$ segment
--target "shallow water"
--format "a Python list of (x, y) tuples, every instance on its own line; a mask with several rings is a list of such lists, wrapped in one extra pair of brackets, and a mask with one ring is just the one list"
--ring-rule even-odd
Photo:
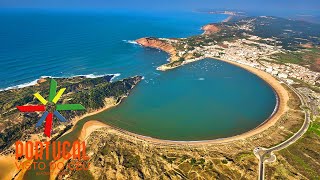
[(48, 76), (61, 77), (85, 74), (99, 75), (103, 74), (120, 73), (119, 79), (135, 75), (144, 75), (144, 79), (133, 91), (131, 95), (119, 106), (89, 118), (97, 119), (112, 125), (137, 133), (158, 138), (180, 140), (199, 140), (226, 137), (244, 132), (257, 126), (269, 117), (273, 110), (276, 103), (275, 96), (271, 88), (264, 82), (256, 76), (238, 67), (223, 62), (212, 60), (206, 60), (190, 64), (180, 68), (165, 72), (156, 71), (156, 67), (166, 62), (168, 55), (156, 49), (144, 48), (131, 41), (145, 36), (168, 37), (185, 37), (201, 33), (200, 27), (207, 23), (221, 21), (227, 17), (223, 15), (217, 15), (187, 12), (151, 12), (99, 11), (45, 11), (27, 10), (7, 11), (1, 10), (0, 23), (5, 24), (0, 30), (0, 88), (6, 88), (35, 80), (41, 76)]
[(99, 114), (87, 118), (84, 120), (97, 120), (140, 134), (154, 137), (162, 139), (179, 140), (203, 140), (226, 137), (240, 134), (256, 127), (269, 117), (275, 107), (276, 102), (275, 95), (271, 87), (258, 77), (247, 71), (236, 66), (221, 61), (210, 59), (206, 59), (195, 63), (186, 65), (177, 69), (165, 72), (160, 72), (156, 78), (147, 79), (145, 83), (137, 86), (129, 97), (117, 107)]
[[(140, 134), (164, 139), (179, 140), (201, 140), (226, 137), (242, 133), (256, 127), (269, 117), (274, 109), (276, 102), (275, 94), (267, 84), (256, 76), (238, 67), (216, 60), (205, 60), (186, 65), (180, 68), (165, 72), (156, 71), (156, 67), (166, 62), (168, 55), (155, 49), (143, 48), (131, 41), (145, 36), (166, 37), (185, 37), (201, 33), (200, 27), (208, 23), (222, 21), (227, 16), (184, 12), (156, 12), (150, 13), (115, 11), (110, 12), (102, 11), (79, 12), (22, 10), (12, 11), (0, 10), (0, 23), (4, 25), (0, 29), (0, 89), (6, 88), (32, 82), (41, 76), (65, 77), (89, 74), (96, 75), (120, 73), (119, 79), (135, 75), (143, 75), (145, 78), (119, 106), (80, 121), (73, 132), (64, 136), (60, 140), (74, 140), (82, 126), (88, 119), (95, 119)], [(35, 171), (29, 171), (24, 178), (29, 179), (47, 179), (49, 176), (35, 176)]]

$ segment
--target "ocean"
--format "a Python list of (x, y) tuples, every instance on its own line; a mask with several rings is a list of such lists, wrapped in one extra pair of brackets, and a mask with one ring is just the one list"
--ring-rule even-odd
[(208, 23), (219, 22), (225, 19), (227, 15), (208, 14), (192, 12), (130, 12), (118, 10), (108, 11), (51, 11), (29, 10), (1, 10), (0, 47), (0, 86), (2, 90), (32, 85), (42, 76), (59, 77), (69, 77), (79, 75), (85, 75), (92, 77), (108, 74), (117, 74), (116, 80), (135, 75), (144, 75), (144, 80), (135, 88), (127, 99), (117, 107), (80, 121), (79, 126), (89, 119), (95, 119), (140, 134), (163, 139), (180, 140), (201, 140), (226, 137), (242, 133), (256, 127), (270, 116), (276, 106), (276, 98), (272, 88), (256, 76), (240, 68), (224, 62), (209, 59), (186, 65), (180, 68), (165, 72), (160, 72), (155, 69), (160, 65), (166, 63), (169, 55), (156, 49), (144, 48), (136, 44), (134, 40), (143, 37), (186, 37), (202, 33), (200, 27)]
[(133, 43), (136, 39), (147, 36), (162, 37), (184, 37), (194, 35), (201, 33), (200, 27), (205, 24), (211, 22), (219, 22), (227, 17), (224, 15), (212, 15), (201, 13), (177, 12), (146, 12), (106, 11), (57, 11), (23, 10), (0, 10), (0, 21), (1, 25), (0, 32), (0, 89), (3, 89), (33, 84), (40, 76), (67, 77), (78, 75), (95, 75), (112, 74), (121, 73), (120, 78), (136, 75), (145, 75), (152, 74), (155, 67), (165, 62), (168, 57), (165, 53), (153, 50), (149, 51)]

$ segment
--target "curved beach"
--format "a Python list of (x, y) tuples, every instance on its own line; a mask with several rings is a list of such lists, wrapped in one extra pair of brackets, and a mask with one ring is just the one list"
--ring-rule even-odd
[[(210, 140), (188, 141), (182, 141), (166, 140), (145, 136), (130, 132), (126, 130), (108, 125), (105, 126), (118, 131), (121, 133), (146, 141), (157, 144), (180, 145), (178, 144), (191, 145), (198, 145), (215, 144), (228, 143), (239, 140), (242, 140), (258, 134), (266, 130), (275, 124), (288, 108), (287, 106), (287, 102), (289, 98), (288, 92), (286, 90), (277, 79), (276, 79), (271, 75), (265, 72), (252, 67), (231, 61), (220, 59), (215, 58), (212, 60), (218, 60), (226, 62), (244, 69), (256, 75), (266, 82), (266, 83), (272, 87), (274, 91), (277, 95), (277, 103), (276, 108), (272, 115), (257, 127), (247, 132), (234, 136), (229, 137)], [(79, 139), (86, 139), (93, 131), (90, 126), (94, 126), (96, 130), (98, 126), (105, 127), (102, 123), (93, 120), (86, 123), (83, 127), (81, 131), (84, 132)], [(86, 135), (83, 137), (84, 133)]]

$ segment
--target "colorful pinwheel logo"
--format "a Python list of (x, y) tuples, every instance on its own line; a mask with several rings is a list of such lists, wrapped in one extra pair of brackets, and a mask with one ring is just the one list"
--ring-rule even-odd
[(52, 124), (53, 116), (54, 115), (62, 122), (66, 122), (67, 120), (57, 111), (72, 110), (84, 110), (85, 108), (80, 104), (56, 104), (66, 89), (67, 88), (63, 88), (58, 91), (58, 94), (56, 91), (57, 86), (57, 82), (55, 80), (51, 79), (50, 86), (49, 99), (48, 101), (42, 97), (39, 93), (35, 93), (34, 96), (44, 105), (35, 105), (17, 106), (17, 109), (21, 112), (31, 112), (44, 111), (43, 115), (42, 116), (38, 122), (37, 121), (36, 127), (40, 127), (46, 118), (44, 133), (47, 137), (50, 137), (52, 128)]

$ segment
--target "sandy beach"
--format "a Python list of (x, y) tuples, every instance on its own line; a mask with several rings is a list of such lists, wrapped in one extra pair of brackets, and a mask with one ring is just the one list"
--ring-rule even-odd
[[(14, 176), (19, 172), (19, 173), (16, 177), (16, 179), (23, 179), (23, 177), (26, 171), (26, 169), (22, 169), (22, 170), (16, 168), (15, 162), (17, 162), (17, 161), (14, 156), (7, 156), (1, 155), (0, 158), (0, 169), (1, 169), (5, 170), (0, 172), (0, 179), (10, 179)], [(81, 141), (85, 140), (92, 132), (99, 128), (104, 127), (107, 125), (97, 121), (91, 121), (86, 123), (84, 125), (81, 133), (79, 139)], [(80, 120), (86, 117), (99, 113), (115, 106), (116, 106), (122, 102), (120, 100), (117, 104), (116, 102), (117, 101), (112, 98), (107, 98), (106, 101), (106, 106), (103, 108), (93, 112), (82, 115), (84, 116), (74, 118), (72, 121), (75, 124)], [(38, 141), (39, 139), (38, 137), (34, 135), (31, 139), (33, 141)], [(70, 133), (73, 129), (73, 128), (68, 131), (65, 133)], [(21, 162), (29, 162), (28, 160), (24, 160)], [(52, 173), (57, 173), (56, 171)], [(59, 162), (61, 161), (63, 160), (59, 160)]]
[(234, 17), (231, 15), (229, 16), (224, 20), (221, 22), (228, 22)]
[[(222, 59), (212, 58), (212, 60), (218, 60), (226, 62), (235, 65), (248, 71), (258, 76), (272, 87), (276, 93), (278, 97), (278, 103), (277, 108), (273, 115), (256, 128), (242, 134), (230, 137), (210, 140), (196, 141), (180, 141), (164, 140), (141, 135), (130, 132), (120, 128), (111, 126), (95, 120), (92, 120), (85, 123), (78, 138), (81, 141), (85, 141), (91, 134), (93, 132), (101, 128), (106, 128), (111, 129), (129, 138), (134, 138), (138, 140), (144, 141), (148, 143), (166, 145), (188, 145), (199, 146), (217, 144), (224, 144), (231, 143), (238, 140), (242, 140), (250, 137), (260, 133), (264, 131), (274, 125), (284, 112), (288, 109), (287, 104), (289, 97), (288, 93), (278, 80), (271, 75), (265, 72), (246, 65), (245, 65), (231, 61), (224, 60)], [(103, 108), (99, 110), (86, 114), (84, 116), (75, 118), (72, 122), (76, 124), (79, 121), (84, 118), (107, 110), (118, 105), (122, 102), (120, 100), (117, 104), (115, 100), (107, 99), (107, 105)], [(9, 157), (0, 157), (1, 164), (7, 164), (8, 170), (14, 170), (5, 174), (0, 174), (4, 179), (9, 178), (12, 174), (16, 174), (14, 166), (11, 162), (11, 158)], [(50, 179), (54, 179), (58, 173), (56, 169), (51, 175)], [(20, 172), (18, 178), (23, 176), (25, 172)], [(62, 159), (57, 161), (65, 163), (67, 162)], [(73, 129), (73, 128), (68, 131), (64, 134), (70, 133)], [(190, 61), (189, 63), (194, 61)]]
[[(242, 134), (230, 137), (210, 140), (196, 141), (177, 141), (165, 140), (154, 138), (133, 133), (116, 127), (112, 127), (108, 125), (103, 126), (108, 127), (116, 130), (127, 135), (143, 140), (153, 143), (160, 144), (168, 144), (177, 145), (181, 144), (190, 145), (197, 145), (216, 144), (229, 143), (234, 141), (241, 140), (245, 139), (260, 133), (267, 129), (275, 124), (280, 117), (285, 113), (288, 108), (287, 105), (287, 101), (289, 100), (289, 96), (287, 90), (282, 86), (280, 82), (271, 75), (265, 72), (252, 67), (231, 61), (215, 58), (211, 58), (214, 60), (218, 60), (226, 62), (235, 65), (248, 71), (256, 75), (270, 85), (274, 90), (278, 97), (277, 108), (271, 117), (254, 129)], [(89, 121), (83, 128), (81, 134), (79, 138), (83, 139), (88, 137), (93, 130), (91, 129), (97, 129), (97, 124), (96, 126), (97, 121)], [(104, 123), (99, 123), (100, 127), (104, 127), (100, 125)], [(93, 125), (93, 128), (89, 127)]]
[[(234, 62), (215, 58), (211, 60), (218, 60), (226, 62), (235, 65), (248, 71), (258, 76), (272, 87), (277, 95), (278, 98), (277, 107), (275, 111), (271, 117), (263, 122), (263, 123), (254, 129), (242, 134), (230, 137), (210, 140), (196, 141), (178, 141), (164, 140), (141, 135), (137, 134), (115, 127), (111, 126), (95, 120), (88, 121), (82, 126), (81, 132), (78, 138), (81, 141), (86, 141), (91, 134), (93, 132), (102, 128), (107, 128), (111, 130), (115, 131), (120, 134), (124, 137), (131, 138), (149, 143), (163, 145), (184, 145), (199, 146), (217, 144), (226, 144), (234, 142), (234, 141), (243, 140), (250, 137), (260, 133), (266, 130), (275, 124), (281, 116), (281, 115), (285, 113), (288, 108), (287, 106), (287, 102), (289, 99), (288, 93), (278, 80), (271, 75), (263, 71), (254, 68), (249, 66)], [(119, 103), (107, 106), (104, 108), (94, 112), (87, 114), (81, 118), (77, 118), (75, 122), (80, 120), (85, 117), (99, 113), (106, 110), (119, 104)], [(50, 179), (55, 179), (58, 172), (56, 169), (51, 175)], [(67, 161), (63, 159), (60, 159), (59, 162), (67, 163)]]
[[(278, 80), (271, 75), (265, 72), (247, 65), (242, 64), (232, 61), (230, 61), (213, 57), (205, 57), (214, 60), (218, 60), (226, 62), (234, 65), (244, 69), (258, 76), (259, 77), (271, 86), (277, 95), (277, 108), (273, 114), (270, 118), (266, 120), (256, 128), (242, 134), (230, 137), (210, 140), (196, 141), (182, 141), (164, 140), (141, 135), (130, 132), (120, 128), (111, 126), (95, 120), (94, 119), (85, 123), (82, 128), (80, 134), (78, 138), (81, 141), (85, 141), (91, 134), (93, 132), (101, 128), (107, 128), (113, 130), (127, 138), (132, 138), (154, 144), (165, 145), (186, 145), (199, 146), (217, 144), (226, 144), (231, 143), (235, 141), (242, 140), (251, 137), (264, 131), (274, 125), (277, 121), (286, 111), (288, 109), (287, 104), (289, 97), (288, 93)], [(84, 118), (100, 113), (118, 105), (121, 103), (121, 100), (116, 103), (116, 100), (110, 98), (106, 100), (106, 106), (98, 110), (73, 119), (72, 122), (75, 124)], [(186, 60), (182, 65), (204, 59), (205, 58), (198, 58), (194, 59)], [(2, 162), (6, 161), (10, 170), (15, 169), (11, 167), (12, 165), (8, 159), (0, 159)], [(55, 179), (58, 172), (57, 168), (51, 175), (50, 179)], [(160, 66), (164, 69), (158, 68), (158, 70), (163, 70), (163, 71), (179, 67), (180, 66), (169, 68), (165, 66)], [(2, 177), (8, 178), (11, 174), (15, 174), (18, 172), (8, 172), (5, 176), (3, 173)], [(23, 171), (19, 173), (19, 178), (23, 177), (25, 172)], [(69, 133), (74, 130), (74, 127), (67, 131), (64, 135)], [(59, 161), (60, 162), (66, 163), (67, 161), (61, 158)]]
[[(78, 122), (79, 121), (85, 118), (99, 113), (107, 110), (120, 104), (125, 97), (123, 97), (117, 102), (115, 99), (111, 98), (106, 98), (105, 100), (106, 104), (105, 107), (102, 108), (98, 110), (88, 113), (87, 113), (84, 115), (80, 117), (75, 117), (75, 118), (71, 120), (74, 125)], [(74, 130), (74, 126), (70, 129), (71, 130), (66, 131), (62, 136), (69, 133)]]
[(14, 156), (0, 156), (0, 170), (1, 168), (0, 175), (0, 179), (4, 179), (4, 180), (8, 179), (12, 179), (12, 178), (18, 171), (14, 163), (16, 161)]
[(90, 135), (93, 132), (100, 128), (104, 127), (108, 127), (107, 125), (101, 122), (92, 120), (93, 121), (86, 122), (84, 125), (78, 138), (81, 142), (86, 140)]
[[(98, 121), (90, 121), (85, 123), (78, 138), (80, 142), (85, 142), (87, 138), (88, 138), (90, 134), (100, 128), (108, 126), (107, 125), (102, 123)], [(52, 180), (56, 179), (57, 174), (59, 173), (60, 169), (56, 168), (50, 171), (50, 179)], [(58, 163), (62, 162), (64, 164), (68, 161), (63, 158), (60, 159), (55, 162)], [(73, 151), (73, 149), (71, 149), (70, 152), (71, 154)], [(81, 150), (82, 152), (82, 149)]]

